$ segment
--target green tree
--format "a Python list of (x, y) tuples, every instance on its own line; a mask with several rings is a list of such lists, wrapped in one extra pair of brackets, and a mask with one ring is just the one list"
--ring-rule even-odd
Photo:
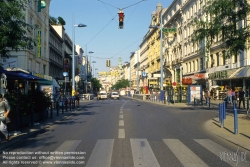
[[(206, 4), (203, 9), (204, 13), (206, 14), (207, 18), (206, 20), (199, 19), (195, 19), (195, 29), (193, 34), (192, 39), (194, 43), (202, 44), (202, 42), (206, 42), (206, 48), (203, 49), (207, 54), (212, 46), (215, 38), (221, 39), (223, 43), (222, 47), (224, 47), (226, 52), (225, 56), (228, 58), (248, 48), (246, 44), (249, 36), (249, 26), (245, 25), (241, 25), (241, 21), (246, 19), (247, 15), (250, 11), (250, 7), (247, 1), (248, 0), (210, 0), (210, 1), (206, 0)], [(206, 39), (206, 41), (203, 40)]]
[(99, 89), (103, 86), (101, 85), (99, 80), (95, 78), (92, 78), (91, 81), (93, 85), (93, 90), (101, 90)]
[(62, 25), (66, 25), (66, 23), (63, 18), (59, 16), (58, 19), (58, 24)]
[(0, 2), (0, 53), (2, 57), (9, 57), (10, 55), (9, 53), (11, 48), (11, 50), (15, 50), (17, 51), (21, 49), (32, 49), (34, 44), (34, 40), (26, 35), (28, 29), (29, 31), (31, 27), (32, 29), (32, 25), (27, 24), (25, 20), (25, 14), (26, 6), (28, 1), (26, 0), (3, 0), (1, 1)]
[(50, 16), (49, 23), (52, 25), (57, 25), (58, 23), (57, 19), (54, 17)]
[(115, 90), (113, 89), (118, 90), (122, 88), (127, 88), (125, 87), (129, 86), (129, 80), (125, 79), (121, 79), (123, 80), (119, 80), (119, 81), (115, 83), (116, 84), (112, 86), (111, 89), (113, 90)]

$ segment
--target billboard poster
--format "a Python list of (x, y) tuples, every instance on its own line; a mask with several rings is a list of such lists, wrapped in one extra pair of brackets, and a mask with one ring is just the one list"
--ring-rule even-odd
[(2, 60), (2, 66), (4, 69), (9, 68), (17, 68), (18, 62), (18, 61), (17, 57), (8, 57), (10, 58), (3, 57)]
[(202, 86), (200, 85), (189, 85), (188, 88), (188, 102), (189, 104), (195, 101), (193, 100), (195, 99), (201, 99), (202, 97)]

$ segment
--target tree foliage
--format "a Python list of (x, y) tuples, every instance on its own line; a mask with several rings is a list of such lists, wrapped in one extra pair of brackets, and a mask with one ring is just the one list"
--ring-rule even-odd
[(129, 80), (125, 79), (121, 79), (123, 80), (119, 80), (118, 82), (115, 82), (117, 83), (110, 88), (113, 90), (115, 90), (113, 89), (118, 90), (122, 88), (127, 88), (125, 87), (129, 86)]
[(52, 25), (66, 25), (66, 24), (65, 20), (61, 17), (60, 16), (57, 18), (50, 16), (49, 23)]
[(195, 29), (192, 38), (193, 42), (201, 44), (206, 37), (206, 46), (205, 50), (209, 50), (213, 44), (213, 43), (216, 38), (221, 39), (224, 45), (226, 52), (226, 57), (230, 57), (237, 54), (239, 52), (248, 48), (246, 44), (249, 36), (249, 26), (242, 24), (242, 21), (247, 19), (247, 15), (250, 11), (250, 7), (246, 0), (212, 0), (208, 1), (206, 0), (206, 4), (203, 9), (204, 13), (206, 14), (208, 19), (206, 20), (199, 19), (195, 19)]
[(14, 50), (18, 51), (18, 50), (26, 48), (27, 49), (32, 49), (34, 44), (34, 40), (31, 38), (27, 36), (28, 29), (29, 30), (33, 28), (33, 26), (28, 24), (27, 25), (25, 18), (25, 14), (26, 6), (28, 1), (26, 0), (1, 0), (0, 3), (0, 53), (2, 57), (8, 57), (11, 55), (9, 54), (10, 50)]
[(103, 86), (101, 85), (99, 80), (95, 78), (92, 78), (91, 81), (93, 85), (93, 90), (101, 90), (99, 89)]

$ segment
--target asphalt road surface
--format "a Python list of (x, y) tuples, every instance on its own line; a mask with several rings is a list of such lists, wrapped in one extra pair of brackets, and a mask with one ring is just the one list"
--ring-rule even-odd
[(84, 107), (79, 111), (66, 119), (58, 122), (49, 128), (42, 131), (37, 135), (28, 138), (10, 146), (3, 151), (1, 155), (1, 167), (9, 166), (50, 167), (65, 166), (108, 167), (174, 167), (172, 166), (202, 167), (209, 166), (214, 167), (243, 166), (250, 167), (250, 153), (212, 134), (205, 129), (203, 125), (207, 120), (211, 119), (217, 115), (217, 111), (208, 110), (194, 109), (186, 107), (171, 107), (154, 104), (123, 97), (118, 100), (95, 100), (90, 102), (84, 103)]

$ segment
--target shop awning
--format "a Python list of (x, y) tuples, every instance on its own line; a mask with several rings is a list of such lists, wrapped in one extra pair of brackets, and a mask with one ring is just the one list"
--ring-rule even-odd
[(244, 67), (238, 71), (232, 76), (229, 78), (245, 78), (250, 77), (250, 66), (246, 66)]
[(4, 73), (7, 77), (7, 80), (31, 80), (41, 82), (46, 82), (48, 84), (52, 84), (52, 81), (49, 81), (45, 79), (41, 78), (38, 77), (33, 75), (29, 74), (19, 71), (9, 71), (1, 69), (0, 68), (0, 73)]

